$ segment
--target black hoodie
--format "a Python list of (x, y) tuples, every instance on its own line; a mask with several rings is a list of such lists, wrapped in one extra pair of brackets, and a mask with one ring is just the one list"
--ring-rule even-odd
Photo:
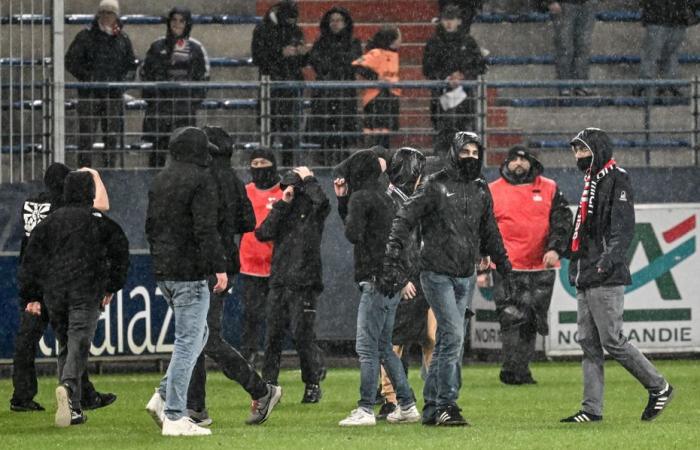
[[(362, 55), (362, 49), (360, 41), (353, 37), (353, 21), (348, 10), (336, 6), (327, 11), (321, 20), (320, 25), (321, 34), (314, 44), (310, 53), (310, 64), (316, 72), (316, 81), (330, 81), (355, 80), (355, 72), (351, 63)], [(345, 17), (346, 27), (336, 35), (330, 30), (330, 16), (337, 13)]]
[(350, 195), (338, 198), (338, 207), (339, 213), (345, 224), (345, 237), (354, 245), (355, 281), (375, 281), (382, 274), (382, 259), (387, 238), (396, 209), (395, 204), (379, 180), (381, 169), (377, 155), (372, 149), (357, 151), (335, 168), (335, 172), (345, 178)]
[(423, 241), (420, 259), (420, 269), (454, 277), (467, 277), (473, 275), (476, 261), (483, 255), (490, 255), (501, 275), (510, 272), (511, 266), (493, 213), (492, 198), (485, 179), (480, 176), (473, 180), (466, 180), (460, 169), (459, 153), (465, 144), (473, 142), (479, 146), (479, 161), (483, 162), (484, 150), (478, 137), (473, 133), (458, 133), (455, 137), (445, 169), (428, 177), (397, 213), (393, 223), (386, 251), (387, 265), (400, 266), (397, 260), (410, 241), (412, 230), (420, 225)]
[(226, 273), (228, 264), (217, 227), (218, 196), (215, 183), (207, 168), (211, 161), (210, 150), (217, 150), (208, 140), (206, 134), (198, 128), (184, 127), (174, 131), (170, 140), (170, 152), (173, 159), (155, 178), (149, 192), (149, 201), (146, 222), (146, 235), (150, 246), (155, 277), (159, 281), (185, 281), (202, 280), (216, 273)]
[(119, 225), (92, 207), (95, 191), (92, 175), (87, 172), (72, 172), (65, 177), (64, 205), (36, 226), (29, 239), (18, 274), (20, 297), (25, 302), (45, 300), (50, 305), (53, 297), (68, 297), (72, 303), (97, 304), (106, 293), (115, 293), (122, 288), (126, 280), (129, 262), (128, 241)]
[[(635, 224), (634, 197), (629, 176), (622, 168), (616, 167), (597, 183), (592, 214), (590, 211), (581, 227), (580, 249), (576, 252), (568, 251), (571, 262), (569, 269), (569, 280), (572, 286), (583, 289), (604, 286), (615, 286), (631, 284), (627, 253), (634, 236)], [(594, 128), (587, 128), (579, 133), (570, 143), (588, 147), (593, 152), (592, 173), (594, 177), (613, 156), (612, 142), (604, 131)]]

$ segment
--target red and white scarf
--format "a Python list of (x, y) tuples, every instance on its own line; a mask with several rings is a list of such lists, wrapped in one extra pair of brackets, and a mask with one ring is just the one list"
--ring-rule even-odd
[(597, 184), (609, 173), (616, 168), (616, 163), (614, 159), (610, 159), (593, 178), (589, 169), (584, 178), (584, 187), (581, 198), (575, 222), (575, 226), (571, 244), (571, 252), (577, 252), (580, 247), (580, 231), (582, 226), (588, 217), (594, 215), (594, 205), (596, 196)]

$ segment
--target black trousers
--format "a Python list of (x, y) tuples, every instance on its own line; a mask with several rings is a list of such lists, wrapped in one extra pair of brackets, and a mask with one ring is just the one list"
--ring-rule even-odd
[(226, 377), (239, 383), (253, 399), (258, 399), (267, 394), (267, 387), (255, 370), (243, 356), (221, 336), (221, 324), (224, 302), (229, 296), (228, 291), (221, 294), (211, 294), (210, 305), (207, 316), (207, 323), (209, 330), (208, 341), (193, 370), (188, 391), (187, 408), (200, 411), (206, 408), (206, 376), (205, 355), (216, 361)]
[(310, 289), (277, 288), (273, 287), (270, 291), (268, 299), (268, 319), (263, 370), (263, 378), (268, 381), (277, 384), (280, 367), (281, 352), (287, 328), (288, 327), (300, 360), (302, 380), (305, 384), (319, 384), (322, 365), (320, 350), (316, 342), (315, 326), (317, 292)]
[[(32, 401), (38, 391), (36, 366), (35, 365), (35, 358), (38, 351), (39, 342), (44, 334), (49, 322), (49, 314), (46, 306), (42, 302), (41, 315), (37, 316), (27, 313), (24, 308), (20, 308), (19, 315), (20, 319), (18, 332), (15, 339), (15, 349), (13, 359), (13, 385), (14, 391), (11, 401), (14, 405)], [(89, 379), (86, 369), (81, 376), (82, 399), (93, 399), (96, 395), (96, 391)]]
[(243, 324), (241, 336), (241, 354), (248, 360), (258, 352), (266, 320), (266, 307), (269, 290), (268, 282), (270, 277), (259, 277), (240, 274), (242, 287), (243, 317)]
[[(556, 270), (543, 270), (539, 271), (513, 271), (513, 288), (512, 299), (506, 303), (501, 277), (494, 273), (494, 298), (497, 308), (497, 313), (501, 324), (502, 356), (503, 360), (502, 371), (522, 376), (530, 375), (529, 364), (535, 355), (535, 340), (538, 333), (544, 336), (549, 333), (547, 314), (551, 301), (556, 274)], [(514, 305), (524, 314), (526, 321), (516, 326), (506, 326), (510, 321), (503, 309), (510, 304)]]
[(82, 377), (86, 370), (90, 347), (100, 314), (99, 299), (93, 298), (77, 297), (67, 293), (57, 295), (53, 294), (51, 298), (45, 298), (49, 311), (50, 322), (59, 344), (58, 357), (58, 368), (59, 382), (70, 387), (72, 404), (74, 409), (81, 409), (82, 393)]
[(103, 134), (102, 138), (105, 147), (102, 153), (103, 162), (105, 166), (113, 165), (116, 160), (116, 156), (114, 152), (122, 147), (122, 136), (124, 125), (124, 103), (121, 91), (114, 91), (98, 93), (87, 91), (80, 91), (77, 108), (78, 122), (78, 147), (80, 151), (78, 155), (78, 166), (92, 166), (92, 145), (99, 138), (97, 130), (100, 126)]

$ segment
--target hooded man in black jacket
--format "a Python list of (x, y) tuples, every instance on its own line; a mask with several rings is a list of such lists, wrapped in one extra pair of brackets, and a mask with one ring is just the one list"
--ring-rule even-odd
[[(166, 35), (153, 42), (148, 50), (140, 71), (140, 76), (143, 81), (199, 82), (209, 80), (210, 70), (207, 52), (201, 43), (190, 36), (192, 29), (192, 15), (189, 9), (175, 6), (168, 14)], [(202, 88), (152, 89), (154, 88), (143, 89), (143, 97), (148, 103), (143, 123), (144, 140), (153, 143), (156, 151), (150, 154), (150, 167), (159, 167), (164, 164), (170, 133), (176, 128), (196, 125), (196, 112), (201, 101), (206, 95), (206, 89)]]
[(314, 331), (317, 299), (323, 289), (322, 276), (321, 243), (324, 224), (330, 210), (329, 201), (312, 172), (306, 167), (298, 167), (283, 176), (279, 186), (284, 190), (282, 200), (273, 204), (271, 212), (254, 232), (260, 242), (270, 241), (274, 243), (271, 268), (270, 287), (267, 306), (267, 330), (263, 378), (275, 384), (278, 379), (283, 339), (288, 324), (300, 360), (302, 381), (306, 384), (302, 403), (317, 403), (321, 397), (320, 381), (322, 365)]
[[(25, 312), (26, 304), (20, 300), (20, 316), (19, 327), (15, 340), (15, 349), (13, 359), (13, 382), (14, 390), (9, 409), (16, 412), (33, 411), (44, 411), (43, 407), (33, 400), (38, 391), (35, 361), (39, 343), (49, 322), (49, 315), (46, 307), (42, 304), (40, 316)], [(61, 163), (52, 163), (46, 169), (44, 179), (46, 190), (26, 200), (23, 205), (22, 212), (25, 233), (21, 242), (19, 262), (21, 264), (26, 246), (33, 230), (39, 223), (63, 205), (63, 188), (65, 179), (72, 169)], [(107, 406), (117, 400), (113, 393), (98, 393), (88, 378), (86, 370), (81, 379), (82, 392), (81, 401), (83, 409), (94, 409)], [(92, 207), (105, 213), (109, 208), (108, 196), (98, 173), (91, 169), (81, 169), (90, 171), (97, 189)]]
[(32, 314), (41, 315), (41, 299), (49, 311), (50, 321), (59, 343), (58, 366), (60, 385), (56, 388), (57, 410), (55, 417), (55, 426), (66, 427), (84, 423), (86, 419), (81, 406), (82, 389), (80, 380), (85, 372), (90, 346), (97, 324), (101, 309), (109, 304), (113, 295), (121, 289), (126, 281), (129, 262), (128, 242), (120, 226), (92, 207), (95, 194), (95, 185), (91, 174), (86, 172), (72, 172), (66, 176), (63, 198), (64, 206), (41, 222), (33, 231), (25, 250), (19, 273), (20, 297), (27, 303), (26, 310)]
[(509, 276), (511, 266), (493, 215), (491, 195), (486, 182), (481, 175), (484, 148), (478, 135), (472, 132), (460, 132), (455, 135), (447, 163), (444, 169), (426, 178), (415, 193), (396, 214), (386, 248), (385, 266), (379, 288), (385, 293), (397, 292), (405, 283), (408, 275), (402, 268), (401, 255), (410, 243), (412, 230), (420, 225), (423, 241), (420, 258), (420, 278), (424, 293), (437, 319), (438, 329), (435, 349), (423, 391), (425, 403), (423, 414), (423, 424), (452, 425), (468, 425), (456, 403), (461, 385), (461, 366), (466, 328), (465, 315), (470, 305), (475, 283), (475, 262), (483, 255), (490, 255), (502, 276)]
[[(219, 127), (205, 127), (204, 131), (212, 144), (209, 148), (212, 161), (208, 169), (216, 187), (218, 201), (217, 216), (217, 226), (227, 261), (226, 273), (229, 281), (226, 289), (221, 292), (211, 292), (207, 321), (209, 332), (208, 340), (194, 367), (188, 390), (187, 408), (190, 419), (202, 426), (212, 423), (206, 408), (206, 374), (205, 355), (216, 361), (228, 378), (237, 382), (248, 392), (254, 402), (262, 399), (276, 388), (267, 386), (246, 359), (222, 337), (221, 330), (224, 302), (229, 296), (231, 284), (240, 267), (236, 236), (255, 229), (255, 218), (251, 204), (246, 195), (245, 187), (231, 167), (231, 158), (233, 150), (233, 140), (227, 132)], [(265, 420), (271, 411), (271, 406), (265, 415), (255, 414), (248, 419), (247, 424), (258, 424)]]
[(570, 141), (578, 169), (585, 173), (583, 192), (574, 223), (574, 227), (569, 246), (569, 282), (577, 289), (577, 325), (578, 341), (583, 351), (582, 361), (584, 388), (581, 410), (560, 422), (584, 423), (602, 420), (604, 381), (604, 349), (646, 388), (650, 396), (641, 417), (644, 422), (654, 420), (672, 400), (673, 388), (651, 363), (623, 334), (624, 286), (631, 284), (627, 253), (634, 235), (635, 224), (634, 197), (629, 176), (613, 159), (612, 141), (604, 131), (596, 128), (586, 128)]
[(339, 426), (375, 425), (376, 421), (373, 411), (376, 395), (376, 385), (380, 372), (380, 363), (384, 366), (396, 391), (399, 405), (387, 418), (389, 423), (414, 422), (421, 419), (400, 360), (393, 351), (391, 343), (396, 309), (400, 300), (399, 289), (389, 295), (382, 294), (377, 287), (377, 281), (382, 275), (382, 257), (396, 207), (379, 179), (382, 170), (377, 153), (372, 149), (357, 151), (336, 168), (336, 173), (342, 176), (333, 182), (338, 201), (338, 211), (345, 224), (345, 236), (354, 246), (355, 279), (362, 293), (358, 310), (357, 323), (356, 350), (360, 358), (361, 376), (359, 405), (348, 417), (340, 422)]
[[(102, 0), (90, 28), (80, 31), (70, 45), (65, 56), (65, 69), (80, 82), (119, 82), (126, 81), (128, 73), (136, 69), (136, 60), (131, 42), (128, 36), (123, 30), (123, 24), (119, 18), (120, 9), (117, 0)], [(123, 128), (124, 103), (123, 98), (123, 89), (116, 88), (102, 89), (85, 88), (78, 90), (78, 147), (81, 152), (78, 156), (78, 166), (90, 166), (92, 162), (91, 152), (98, 126), (102, 128), (105, 151), (103, 161), (105, 166), (112, 164), (117, 158), (110, 154), (119, 148), (119, 138)]]

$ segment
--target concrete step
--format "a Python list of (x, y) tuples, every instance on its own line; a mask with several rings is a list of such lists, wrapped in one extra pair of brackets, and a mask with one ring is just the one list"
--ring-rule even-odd
[[(337, 5), (347, 9), (350, 13), (354, 22), (376, 22), (380, 23), (391, 22), (427, 22), (438, 14), (438, 8), (437, 1), (413, 0), (394, 0), (390, 2), (353, 0), (323, 0), (305, 1), (298, 1), (300, 17), (299, 22), (318, 23), (326, 11)], [(256, 4), (256, 15), (263, 16), (272, 5), (276, 4), (279, 0), (258, 0)]]
[[(251, 15), (255, 14), (255, 0), (229, 0), (213, 1), (191, 0), (178, 0), (176, 3), (171, 0), (151, 0), (147, 1), (139, 0), (120, 0), (121, 14), (133, 14), (166, 15), (169, 10), (175, 5), (189, 8), (195, 14), (242, 14)], [(96, 12), (99, 1), (93, 0), (65, 0), (65, 10), (66, 14), (86, 14)]]

